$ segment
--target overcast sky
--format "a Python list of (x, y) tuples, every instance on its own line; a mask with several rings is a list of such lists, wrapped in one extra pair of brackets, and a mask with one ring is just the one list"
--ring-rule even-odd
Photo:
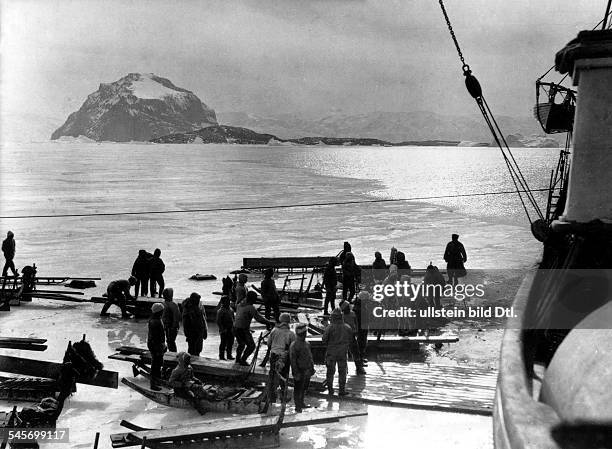
[[(112, 82), (131, 72), (151, 72), (171, 80), (176, 85), (192, 91), (205, 103), (217, 111), (244, 111), (262, 114), (278, 112), (342, 112), (426, 110), (451, 113), (474, 113), (474, 104), (464, 89), (460, 64), (436, 0), (359, 1), (355, 0), (289, 0), (217, 1), (1, 0), (1, 85), (3, 124), (15, 114), (40, 114), (62, 122), (102, 83)], [(446, 0), (447, 8), (465, 57), (484, 88), (485, 96), (497, 114), (528, 116), (534, 101), (534, 80), (553, 64), (554, 54), (582, 29), (590, 28), (604, 16), (605, 0)]]

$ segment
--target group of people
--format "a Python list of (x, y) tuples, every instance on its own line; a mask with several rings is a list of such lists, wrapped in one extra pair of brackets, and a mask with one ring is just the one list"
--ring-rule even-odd
[(192, 356), (199, 356), (203, 349), (203, 342), (208, 336), (208, 330), (205, 310), (200, 301), (201, 297), (198, 293), (194, 292), (179, 305), (173, 301), (173, 288), (165, 288), (162, 293), (164, 301), (152, 305), (150, 318), (148, 324), (148, 332), (147, 345), (151, 355), (151, 389), (158, 390), (162, 377), (163, 356), (166, 351), (177, 352), (176, 340), (180, 326), (182, 325), (187, 344), (187, 353)]
[(158, 295), (161, 299), (165, 284), (163, 274), (165, 270), (165, 265), (161, 257), (161, 250), (157, 247), (152, 254), (141, 248), (133, 265), (131, 274), (136, 279), (135, 288), (135, 296), (138, 297), (140, 293), (143, 296), (147, 296), (149, 292), (149, 284), (151, 297)]
[[(330, 258), (323, 272), (323, 286), (325, 291), (324, 306), (324, 314), (329, 316), (330, 310), (334, 310), (338, 286), (341, 281), (342, 289), (342, 301), (351, 303), (362, 280), (362, 269), (357, 265), (349, 242), (344, 242), (344, 247), (338, 256)], [(375, 257), (371, 269), (371, 281), (373, 285), (405, 280), (410, 281), (411, 267), (404, 253), (392, 246), (388, 266), (379, 251), (375, 251)], [(466, 275), (464, 264), (468, 260), (464, 245), (458, 240), (459, 234), (452, 234), (451, 241), (447, 244), (443, 257), (447, 264), (448, 283), (455, 286), (460, 278)], [(430, 262), (426, 272), (425, 282), (440, 283), (439, 270)], [(336, 266), (341, 265), (340, 275), (339, 277)]]

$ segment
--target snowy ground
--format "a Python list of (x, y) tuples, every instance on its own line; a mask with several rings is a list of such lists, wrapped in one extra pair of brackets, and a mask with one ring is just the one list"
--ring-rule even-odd
[[(189, 276), (197, 272), (222, 276), (241, 265), (242, 257), (335, 255), (347, 239), (352, 244), (358, 263), (370, 263), (377, 249), (387, 258), (391, 245), (404, 251), (413, 267), (424, 268), (431, 260), (443, 268), (442, 253), (451, 233), (458, 232), (468, 251), (468, 268), (527, 268), (535, 262), (540, 251), (514, 205), (477, 199), (449, 204), (426, 202), (377, 203), (273, 210), (48, 218), (6, 218), (18, 215), (35, 215), (203, 209), (224, 207), (325, 202), (362, 199), (432, 192), (426, 180), (433, 179), (436, 191), (451, 186), (442, 194), (455, 191), (458, 184), (469, 177), (468, 187), (478, 186), (479, 176), (487, 189), (499, 183), (498, 161), (473, 149), (436, 149), (452, 163), (440, 179), (421, 152), (391, 153), (380, 161), (369, 179), (358, 163), (370, 164), (366, 153), (377, 149), (342, 149), (348, 156), (343, 160), (338, 149), (302, 149), (279, 147), (124, 145), (62, 142), (3, 147), (0, 186), (0, 231), (13, 230), (17, 241), (16, 266), (36, 263), (41, 276), (73, 275), (102, 277), (96, 288), (85, 291), (87, 295), (100, 295), (111, 280), (127, 277), (138, 250), (160, 248), (167, 267), (165, 278), (179, 300), (195, 290), (208, 300), (221, 283), (188, 281)], [(401, 441), (424, 448), (454, 447), (471, 449), (492, 447), (491, 419), (486, 417), (368, 406), (369, 417), (347, 419), (339, 424), (281, 431), (282, 447), (394, 447)], [(58, 361), (68, 341), (78, 339), (85, 333), (107, 369), (116, 370), (122, 377), (131, 375), (130, 365), (106, 359), (118, 345), (145, 345), (145, 321), (99, 319), (99, 305), (59, 304), (42, 299), (0, 315), (0, 335), (43, 337), (49, 339), (49, 349), (43, 353), (16, 352), (21, 356)], [(163, 408), (121, 385), (117, 391), (82, 386), (69, 401), (58, 425), (71, 428), (71, 447), (91, 447), (96, 430), (102, 432), (101, 447), (111, 447), (107, 434), (121, 431), (119, 420), (127, 419), (143, 426), (196, 422), (199, 416), (193, 411)], [(495, 366), (501, 332), (497, 323), (483, 333), (463, 322), (461, 343), (429, 356), (436, 363), (468, 363), (480, 366)], [(431, 168), (419, 177), (402, 179), (398, 161)], [(514, 278), (509, 282), (497, 279), (501, 287), (500, 302), (509, 299), (518, 285)], [(542, 166), (553, 153), (533, 153), (533, 165)], [(205, 345), (206, 354), (216, 355), (215, 331)], [(480, 175), (473, 176), (473, 165), (479, 166)]]

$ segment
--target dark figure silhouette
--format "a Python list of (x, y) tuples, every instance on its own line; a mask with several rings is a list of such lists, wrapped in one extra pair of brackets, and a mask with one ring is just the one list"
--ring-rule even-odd
[(148, 323), (148, 331), (147, 346), (151, 354), (152, 361), (151, 368), (150, 389), (157, 391), (161, 390), (160, 386), (162, 382), (162, 377), (163, 355), (167, 349), (165, 342), (165, 331), (162, 319), (162, 315), (165, 307), (160, 303), (154, 303), (151, 309), (151, 316)]
[(396, 254), (396, 265), (398, 269), (398, 274), (400, 282), (407, 279), (402, 279), (403, 276), (411, 276), (411, 267), (406, 258), (404, 253), (399, 250)]
[(11, 269), (13, 276), (18, 276), (18, 272), (15, 267), (13, 259), (15, 255), (16, 249), (16, 243), (14, 239), (14, 234), (11, 230), (7, 232), (7, 237), (2, 243), (2, 250), (4, 254), (5, 262), (2, 273), (2, 276), (7, 276), (8, 272), (8, 269)]
[(376, 251), (375, 254), (375, 259), (372, 264), (372, 275), (374, 283), (379, 284), (386, 278), (387, 274), (387, 265), (380, 252)]
[(425, 291), (429, 305), (438, 309), (442, 308), (440, 300), (442, 294), (442, 290), (445, 285), (445, 280), (443, 276), (440, 272), (437, 266), (435, 266), (430, 262), (426, 269), (426, 272), (422, 283), (425, 285)]
[(352, 252), (347, 252), (342, 267), (342, 282), (343, 286), (342, 295), (342, 301), (346, 301), (351, 302), (355, 294), (355, 287), (360, 278), (360, 267), (356, 263)]
[(261, 283), (261, 294), (263, 302), (265, 306), (265, 318), (270, 319), (272, 311), (275, 322), (279, 320), (280, 312), (280, 304), (281, 300), (276, 287), (273, 277), (274, 272), (272, 268), (267, 268), (264, 272), (264, 278)]
[(135, 277), (137, 281), (135, 285), (135, 296), (138, 297), (141, 290), (142, 296), (147, 296), (148, 292), (148, 284), (150, 273), (150, 259), (152, 255), (142, 248), (139, 252), (138, 256), (134, 263), (131, 274)]
[(256, 347), (250, 329), (250, 324), (253, 319), (269, 327), (274, 326), (274, 322), (268, 320), (261, 316), (257, 310), (253, 305), (257, 298), (257, 294), (253, 291), (249, 291), (246, 296), (245, 300), (237, 304), (237, 309), (234, 324), (234, 334), (238, 343), (236, 353), (236, 358), (235, 363), (245, 366), (249, 366), (247, 359), (252, 354)]
[(467, 274), (464, 265), (467, 260), (467, 257), (465, 249), (462, 243), (458, 241), (459, 234), (452, 234), (452, 240), (447, 245), (444, 255), (444, 259), (447, 263), (448, 282), (454, 287), (458, 283), (458, 278), (463, 277)]
[(129, 318), (130, 316), (126, 310), (126, 301), (129, 300), (133, 301), (135, 298), (131, 296), (129, 291), (131, 286), (136, 284), (136, 278), (132, 276), (127, 280), (117, 280), (110, 283), (107, 288), (107, 301), (104, 305), (99, 316), (107, 316), (111, 315), (107, 312), (111, 305), (115, 304), (121, 308), (123, 318)]
[(335, 303), (337, 287), (337, 279), (336, 266), (338, 263), (337, 257), (331, 257), (328, 262), (324, 270), (323, 282), (326, 292), (324, 304), (324, 314), (328, 315), (328, 306), (331, 305), (331, 309), (329, 309), (332, 312), (335, 308)]
[(347, 254), (351, 252), (352, 248), (349, 242), (344, 242), (343, 250), (336, 256), (338, 260), (338, 262), (341, 266), (343, 264)]
[(179, 309), (178, 304), (173, 301), (173, 288), (165, 288), (162, 293), (164, 300), (164, 310), (162, 316), (162, 320), (166, 334), (166, 339), (168, 350), (172, 352), (177, 352), (176, 340), (180, 326), (181, 320), (181, 313)]
[(165, 284), (163, 276), (165, 269), (165, 265), (162, 259), (160, 258), (161, 254), (161, 250), (158, 248), (154, 250), (153, 256), (150, 260), (150, 287), (151, 297), (155, 297), (158, 291), (156, 286), (159, 286), (159, 297), (162, 298), (162, 293), (164, 289)]
[(220, 303), (221, 306), (217, 313), (216, 321), (218, 326), (220, 338), (219, 353), (219, 359), (224, 360), (235, 360), (232, 356), (232, 349), (234, 342), (233, 325), (234, 327), (234, 313), (230, 306), (230, 300), (229, 296), (222, 296)]
[(188, 345), (188, 353), (193, 356), (199, 356), (203, 348), (203, 340), (207, 339), (208, 331), (204, 309), (200, 302), (201, 297), (198, 293), (194, 292), (189, 297), (182, 302), (183, 310), (183, 329)]

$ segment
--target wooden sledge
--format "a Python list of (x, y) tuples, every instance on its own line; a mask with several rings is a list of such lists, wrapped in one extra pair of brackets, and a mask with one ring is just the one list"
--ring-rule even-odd
[[(250, 384), (266, 383), (268, 380), (268, 370), (257, 366), (254, 372), (249, 373), (249, 368), (241, 366), (230, 361), (223, 361), (205, 357), (191, 356), (191, 365), (195, 375), (201, 375), (207, 379), (211, 378), (215, 378), (227, 381), (236, 381), (242, 383), (246, 381)], [(117, 353), (109, 356), (110, 359), (124, 361), (133, 363), (139, 366), (151, 364), (151, 358), (150, 353), (147, 349), (141, 348), (123, 346), (116, 349)], [(178, 363), (176, 353), (167, 353), (164, 354), (164, 367), (169, 368), (174, 368)], [(325, 388), (324, 379), (312, 377), (310, 384), (310, 389), (320, 390)], [(293, 380), (290, 376), (288, 384), (293, 385)]]
[[(113, 449), (139, 445), (145, 437), (147, 442), (154, 442), (161, 447), (169, 447), (174, 443), (183, 443), (194, 440), (202, 447), (210, 447), (211, 442), (215, 440), (219, 445), (213, 447), (246, 447), (251, 448), (272, 446), (261, 446), (266, 443), (266, 439), (250, 438), (243, 439), (237, 435), (248, 435), (249, 429), (253, 429), (253, 424), (262, 423), (266, 426), (275, 416), (248, 415), (238, 418), (224, 418), (201, 421), (195, 426), (170, 426), (160, 429), (149, 429), (140, 427), (126, 421), (122, 421), (121, 425), (135, 431), (126, 433), (110, 434)], [(279, 428), (287, 428), (339, 422), (340, 419), (367, 415), (366, 411), (359, 410), (355, 411), (321, 411), (313, 409), (308, 412), (284, 415), (283, 419), (280, 423)], [(227, 432), (223, 437), (215, 437), (209, 436), (211, 432), (219, 431), (223, 429)]]
[[(258, 412), (263, 393), (255, 389), (239, 388), (233, 388), (225, 398), (220, 400), (212, 400), (205, 398), (197, 398), (197, 409), (201, 412), (218, 412), (244, 414), (250, 414)], [(122, 383), (126, 385), (154, 402), (167, 406), (177, 408), (185, 408), (190, 409), (194, 408), (194, 403), (186, 398), (178, 396), (174, 393), (173, 389), (162, 386), (160, 391), (155, 391), (145, 386), (140, 385), (126, 378), (122, 378)]]

